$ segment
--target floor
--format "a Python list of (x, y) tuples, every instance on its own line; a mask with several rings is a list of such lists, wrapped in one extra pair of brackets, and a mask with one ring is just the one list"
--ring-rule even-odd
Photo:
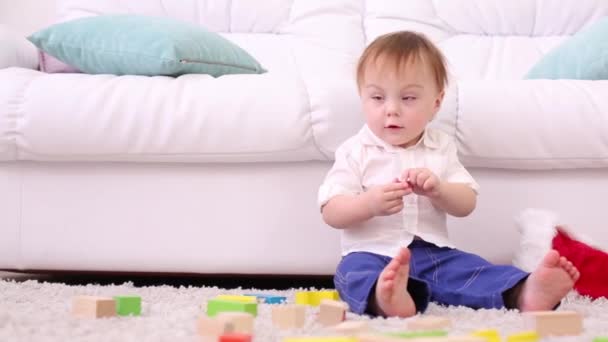
[(241, 287), (246, 288), (269, 289), (309, 288), (334, 288), (331, 276), (254, 276), (232, 275), (167, 275), (147, 274), (143, 275), (121, 274), (77, 273), (76, 272), (66, 273), (39, 274), (19, 273), (0, 271), (0, 279), (13, 280), (20, 282), (30, 280), (37, 280), (41, 282), (60, 283), (71, 285), (100, 284), (98, 285), (117, 284), (131, 282), (138, 287), (147, 286), (168, 285), (177, 287), (182, 286), (216, 286), (222, 288), (232, 288)]

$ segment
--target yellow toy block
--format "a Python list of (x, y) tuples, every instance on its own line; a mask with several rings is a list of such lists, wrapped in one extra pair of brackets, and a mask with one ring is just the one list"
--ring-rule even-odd
[(532, 331), (529, 331), (511, 335), (507, 337), (507, 342), (535, 342), (539, 341), (539, 336), (536, 332)]
[(257, 298), (253, 296), (233, 295), (219, 295), (214, 298), (226, 301), (233, 301), (245, 303), (257, 303)]
[(486, 342), (501, 342), (502, 340), (500, 335), (498, 331), (494, 329), (488, 329), (486, 330), (479, 330), (472, 333), (472, 336), (478, 337), (482, 337), (486, 339)]
[(297, 291), (295, 295), (295, 300), (296, 304), (316, 306), (319, 306), (322, 299), (339, 300), (339, 296), (337, 291), (333, 290), (325, 290), (321, 291)]

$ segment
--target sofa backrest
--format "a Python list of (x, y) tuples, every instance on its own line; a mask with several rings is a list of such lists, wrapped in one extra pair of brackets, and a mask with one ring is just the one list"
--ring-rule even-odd
[(545, 54), (554, 47), (583, 28), (608, 14), (608, 0), (565, 0), (555, 1), (533, 0), (466, 0), (450, 1), (428, 0), (368, 0), (366, 4), (365, 31), (368, 42), (379, 35), (387, 32), (406, 29), (424, 32), (439, 44), (449, 61), (452, 74), (459, 79), (521, 79), (534, 64)]

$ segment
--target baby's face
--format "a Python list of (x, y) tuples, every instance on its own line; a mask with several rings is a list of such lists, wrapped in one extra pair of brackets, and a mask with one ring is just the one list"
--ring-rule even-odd
[(444, 92), (438, 89), (431, 69), (422, 63), (415, 62), (404, 65), (398, 70), (389, 63), (384, 63), (379, 57), (376, 63), (370, 63), (366, 68), (360, 87), (361, 100), (367, 123), (374, 134), (388, 143), (395, 146), (408, 147), (416, 144), (420, 138), (426, 126), (432, 119), (440, 107)]

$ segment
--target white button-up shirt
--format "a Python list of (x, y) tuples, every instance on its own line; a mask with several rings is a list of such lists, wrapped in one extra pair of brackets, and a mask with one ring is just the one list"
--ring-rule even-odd
[[(392, 146), (379, 138), (365, 125), (359, 132), (341, 145), (335, 153), (335, 162), (319, 189), (318, 202), (321, 207), (336, 195), (353, 195), (361, 193), (373, 186), (383, 185), (393, 182), (395, 178), (400, 178), (403, 171), (412, 168), (427, 168), (437, 175), (442, 181), (467, 184), (477, 193), (479, 186), (458, 159), (456, 145), (448, 135), (436, 129), (427, 128), (419, 142), (413, 146), (406, 148)], [(428, 197), (412, 194), (404, 196), (404, 207), (401, 212), (388, 216), (377, 216), (348, 228), (341, 230), (342, 256), (357, 251), (364, 251), (392, 257), (396, 254), (401, 246), (408, 246), (416, 236), (439, 246), (453, 247), (448, 238), (445, 212), (434, 207)]]

